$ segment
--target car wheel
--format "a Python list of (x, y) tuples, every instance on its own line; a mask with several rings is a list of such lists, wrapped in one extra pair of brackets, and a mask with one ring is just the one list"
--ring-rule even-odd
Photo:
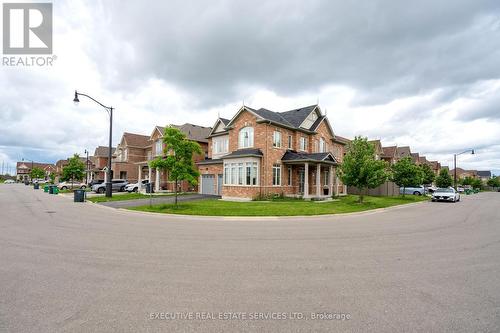
[(125, 191), (125, 187), (124, 186), (120, 188), (120, 192), (124, 192)]
[(61, 190), (67, 190), (67, 188), (68, 187), (65, 186), (61, 187)]
[(97, 191), (97, 193), (102, 194), (106, 191), (105, 190), (104, 188), (99, 188)]
[(138, 192), (138, 187), (134, 187), (133, 192)]
[(419, 196), (422, 194), (420, 192), (416, 191), (412, 193), (414, 194), (412, 195), (416, 195)]

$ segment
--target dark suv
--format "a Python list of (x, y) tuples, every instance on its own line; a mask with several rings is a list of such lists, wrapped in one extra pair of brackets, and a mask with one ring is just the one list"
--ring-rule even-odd
[[(127, 184), (128, 186), (128, 182), (127, 180), (117, 179), (113, 179), (112, 182), (112, 191), (117, 191), (121, 192), (125, 191), (125, 188)], [(92, 186), (92, 191), (96, 192), (97, 193), (105, 193), (106, 189), (106, 184), (104, 183), (100, 183), (102, 184), (97, 184)]]

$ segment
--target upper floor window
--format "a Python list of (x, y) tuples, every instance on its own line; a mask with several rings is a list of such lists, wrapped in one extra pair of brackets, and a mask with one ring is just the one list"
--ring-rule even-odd
[(292, 136), (290, 135), (288, 135), (288, 149), (293, 149), (292, 146)]
[(213, 154), (217, 155), (223, 153), (227, 153), (229, 148), (229, 144), (227, 136), (222, 138), (214, 138), (212, 144), (212, 146)]
[(122, 155), (122, 161), (126, 161), (128, 157), (128, 149), (124, 149)]
[(155, 148), (156, 156), (158, 156), (162, 154), (163, 147), (163, 143), (161, 139), (158, 139), (155, 144)]
[(307, 139), (304, 137), (300, 137), (300, 144), (299, 149), (302, 151), (306, 151), (307, 149)]
[(240, 130), (239, 135), (239, 148), (246, 148), (253, 147), (254, 141), (254, 131), (253, 127), (245, 127)]
[(282, 147), (281, 146), (281, 132), (277, 131), (274, 131), (273, 134), (273, 147), (278, 148)]
[(321, 153), (326, 152), (326, 143), (324, 139), (322, 138), (320, 138), (319, 143), (319, 152)]

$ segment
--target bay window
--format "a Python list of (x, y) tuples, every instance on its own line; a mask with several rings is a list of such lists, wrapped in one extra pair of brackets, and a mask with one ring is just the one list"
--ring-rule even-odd
[(258, 185), (258, 163), (251, 161), (243, 161), (236, 163), (232, 162), (228, 162), (224, 164), (224, 185), (233, 185), (250, 186), (254, 186)]

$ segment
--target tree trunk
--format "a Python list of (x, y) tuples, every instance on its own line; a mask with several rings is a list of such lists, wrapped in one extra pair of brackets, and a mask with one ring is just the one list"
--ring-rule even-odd
[(364, 192), (364, 188), (360, 188), (359, 191), (359, 198), (358, 202), (361, 203), (363, 203), (364, 195), (363, 190)]
[(403, 186), (403, 195), (401, 196), (405, 197), (405, 191), (406, 193), (405, 189), (406, 191), (406, 186)]
[(178, 205), (178, 191), (177, 193), (178, 185), (178, 181), (176, 178), (175, 183), (175, 201), (174, 201), (176, 208)]

